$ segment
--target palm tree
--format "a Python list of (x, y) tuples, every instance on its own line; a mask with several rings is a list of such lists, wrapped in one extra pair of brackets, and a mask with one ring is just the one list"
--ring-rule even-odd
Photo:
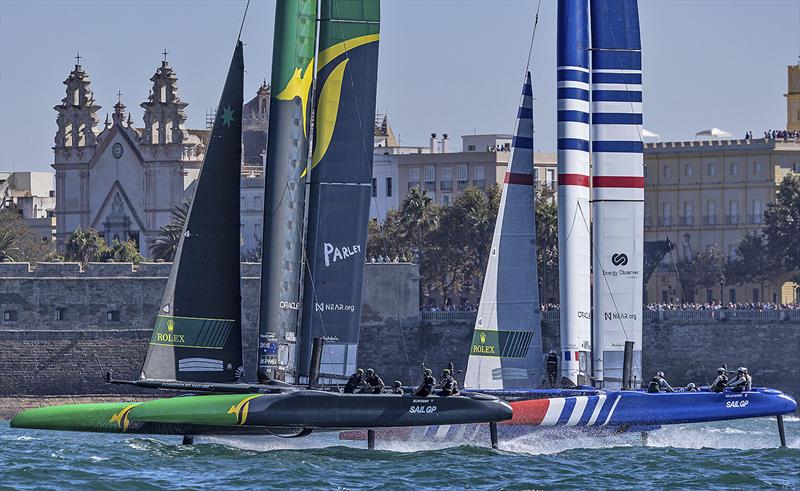
[(433, 228), (437, 225), (438, 217), (435, 211), (433, 201), (426, 191), (418, 186), (409, 189), (409, 194), (401, 205), (402, 220), (409, 225), (406, 230), (413, 230), (416, 236), (415, 240), (418, 251), (417, 252), (421, 257), (423, 230), (428, 230)]
[(91, 261), (97, 261), (107, 249), (107, 245), (105, 241), (94, 228), (89, 228), (85, 230), (81, 229), (77, 229), (70, 234), (65, 243), (66, 248), (65, 255), (66, 259), (76, 261), (85, 264)]
[(186, 200), (171, 211), (171, 222), (167, 225), (160, 228), (159, 234), (150, 246), (150, 252), (154, 259), (160, 259), (166, 261), (172, 261), (175, 257), (189, 212), (191, 201)]

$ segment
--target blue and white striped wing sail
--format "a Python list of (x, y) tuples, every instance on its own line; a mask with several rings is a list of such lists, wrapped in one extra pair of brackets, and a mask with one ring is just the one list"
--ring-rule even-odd
[(591, 300), (590, 277), (591, 253), (589, 225), (590, 171), (589, 165), (590, 135), (589, 37), (588, 0), (558, 0), (557, 76), (558, 168), (558, 226), (560, 285), (561, 375), (575, 382), (587, 383), (587, 379), (579, 380), (579, 374), (587, 374), (591, 338)]
[(634, 376), (641, 381), (643, 232), (644, 191), (642, 127), (642, 65), (637, 0), (591, 0), (592, 42), (592, 200), (594, 256), (594, 375), (605, 388), (617, 388), (621, 385), (624, 341), (634, 341)]
[(465, 379), (465, 386), (472, 388), (528, 388), (537, 386), (541, 383), (544, 373), (540, 324), (540, 309), (536, 255), (536, 239), (533, 158), (533, 113), (531, 75), (527, 73), (523, 89), (509, 163), (505, 176), (502, 195), (483, 286)]

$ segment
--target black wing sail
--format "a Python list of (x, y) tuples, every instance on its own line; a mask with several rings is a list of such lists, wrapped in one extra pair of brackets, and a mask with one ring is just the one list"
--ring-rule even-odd
[(240, 209), (241, 119), (243, 103), (243, 49), (240, 40), (236, 47), (219, 104), (214, 125), (193, 199), (156, 321), (141, 375), (143, 379), (216, 382), (237, 380), (237, 371), (242, 365), (240, 266)]
[(380, 6), (379, 0), (322, 0), (320, 6), (319, 50), (316, 89), (315, 138), (311, 166), (306, 250), (308, 261), (304, 284), (303, 307), (298, 368), (303, 375), (307, 374), (313, 337), (324, 337), (326, 341), (321, 366), (322, 373), (345, 375), (355, 369), (359, 330), (360, 310), (372, 176), (374, 118), (376, 99)]

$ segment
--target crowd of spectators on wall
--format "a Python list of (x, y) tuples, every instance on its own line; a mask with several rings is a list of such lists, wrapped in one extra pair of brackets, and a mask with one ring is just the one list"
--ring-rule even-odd
[[(690, 311), (713, 310), (755, 310), (759, 311), (774, 310), (800, 310), (800, 303), (786, 303), (782, 304), (767, 302), (748, 302), (726, 303), (715, 302), (703, 303), (690, 303), (650, 303), (644, 306), (644, 310), (651, 311)], [(477, 311), (477, 305), (468, 300), (463, 299), (459, 305), (448, 300), (438, 305), (432, 298), (423, 306), (421, 312), (449, 312), (453, 311), (464, 312), (472, 312)], [(559, 312), (559, 305), (554, 303), (546, 303), (541, 305), (541, 312)]]
[[(764, 133), (764, 138), (767, 139), (778, 140), (782, 140), (785, 142), (791, 139), (795, 140), (800, 139), (800, 131), (796, 130), (789, 131), (787, 130), (765, 130)], [(747, 131), (745, 137), (746, 140), (753, 140), (753, 131)]]
[(796, 310), (800, 309), (800, 304), (794, 303), (781, 304), (768, 302), (745, 302), (729, 303), (712, 302), (708, 303), (650, 303), (645, 306), (645, 310), (653, 311), (666, 310), (672, 311), (679, 310)]

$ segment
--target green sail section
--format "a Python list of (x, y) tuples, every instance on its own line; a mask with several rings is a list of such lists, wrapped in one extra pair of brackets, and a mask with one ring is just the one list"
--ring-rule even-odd
[(237, 42), (220, 100), (213, 128), (194, 196), (172, 267), (141, 374), (142, 379), (215, 382), (235, 381), (242, 365), (240, 266), (240, 221), (241, 125), (243, 101), (243, 77), (244, 67), (242, 42)]
[(301, 348), (297, 365), (302, 376), (308, 374), (312, 341), (316, 336), (326, 339), (320, 368), (323, 374), (347, 375), (355, 369), (360, 315), (360, 305), (371, 191), (373, 156), (373, 129), (376, 100), (380, 7), (379, 0), (322, 0), (320, 6), (318, 69), (315, 93), (314, 140), (311, 164), (306, 250), (308, 271), (304, 283)]
[(258, 380), (274, 379), (292, 382), (295, 376), (296, 338), (299, 304), (303, 229), (305, 206), (305, 171), (307, 165), (316, 28), (317, 0), (285, 0), (277, 2), (272, 67), (270, 110), (265, 175), (265, 187), (262, 265), (258, 349)]
[(234, 426), (244, 424), (247, 419), (250, 401), (261, 396), (256, 394), (240, 395), (207, 395), (180, 397), (161, 399), (144, 403), (132, 409), (128, 417), (130, 421), (141, 422), (183, 424), (219, 426)]

